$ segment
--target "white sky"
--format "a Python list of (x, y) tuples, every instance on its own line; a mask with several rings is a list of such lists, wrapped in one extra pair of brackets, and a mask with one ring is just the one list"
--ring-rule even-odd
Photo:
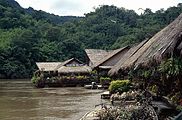
[(26, 8), (31, 7), (37, 10), (41, 10), (58, 15), (63, 16), (69, 15), (78, 16), (84, 16), (84, 13), (88, 13), (93, 10), (94, 7), (98, 7), (100, 5), (114, 5), (118, 7), (123, 7), (128, 9), (132, 9), (136, 11), (137, 13), (142, 12), (137, 10), (140, 8), (144, 8), (142, 9), (148, 8), (152, 9), (154, 11), (158, 10), (162, 8), (166, 9), (167, 8), (172, 6), (176, 6), (178, 3), (182, 3), (182, 0), (16, 0), (22, 7)]

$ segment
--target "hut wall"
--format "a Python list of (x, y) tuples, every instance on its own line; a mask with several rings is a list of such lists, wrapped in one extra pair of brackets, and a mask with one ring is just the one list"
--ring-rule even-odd
[(108, 60), (103, 63), (102, 66), (113, 66), (123, 57), (123, 53), (124, 55), (128, 50), (129, 49), (124, 49), (124, 50), (115, 55)]

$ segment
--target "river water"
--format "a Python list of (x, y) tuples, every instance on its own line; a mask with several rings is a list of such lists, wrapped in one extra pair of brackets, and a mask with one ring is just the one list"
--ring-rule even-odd
[(34, 88), (30, 82), (30, 80), (0, 80), (0, 120), (78, 120), (86, 113), (94, 109), (95, 105), (107, 102), (100, 99), (100, 94), (104, 91), (102, 90), (89, 90), (79, 87), (75, 87), (53, 88), (46, 88), (40, 89)]

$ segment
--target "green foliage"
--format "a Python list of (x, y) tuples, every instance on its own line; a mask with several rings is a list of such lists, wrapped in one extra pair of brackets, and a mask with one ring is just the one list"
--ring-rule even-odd
[(180, 100), (181, 96), (180, 92), (176, 92), (178, 93), (174, 93), (176, 94), (174, 95), (170, 98), (173, 103), (178, 104), (178, 103)]
[(182, 111), (182, 106), (180, 105), (179, 105), (175, 108), (179, 111)]
[(160, 64), (159, 69), (160, 72), (166, 75), (167, 78), (180, 75), (180, 74), (182, 71), (182, 62), (181, 58), (170, 58)]
[(157, 93), (158, 91), (158, 86), (156, 85), (154, 85), (150, 87), (152, 89), (150, 89), (153, 93)]
[(87, 14), (83, 17), (79, 17), (71, 16), (62, 17), (50, 14), (43, 11), (37, 11), (32, 8), (25, 9), (20, 6), (16, 1), (12, 0), (0, 0), (0, 67), (0, 77), (5, 78), (30, 78), (35, 70), (37, 69), (35, 63), (41, 61), (62, 61), (70, 58), (75, 57), (85, 62), (85, 55), (84, 48), (113, 49), (118, 48), (126, 45), (130, 45), (151, 37), (162, 28), (168, 24), (178, 16), (182, 11), (182, 7), (180, 3), (177, 7), (171, 7), (166, 10), (159, 10), (154, 13), (149, 9), (145, 10), (144, 14), (140, 15), (136, 14), (136, 12), (132, 10), (128, 10), (124, 8), (118, 8), (114, 6), (103, 5), (95, 9), (95, 11)]
[(100, 80), (103, 81), (111, 81), (111, 78), (109, 77), (101, 77)]
[(109, 91), (112, 93), (119, 92), (127, 92), (129, 90), (130, 84), (130, 80), (115, 80), (117, 81), (112, 81), (109, 87)]
[(36, 84), (42, 79), (38, 76), (36, 76), (34, 74), (31, 80), (32, 83)]
[(97, 75), (97, 70), (92, 70), (91, 73), (93, 75)]
[(150, 70), (145, 70), (144, 72), (143, 70), (142, 76), (146, 79), (150, 78), (151, 74), (152, 76), (152, 71)]
[(102, 85), (107, 84), (109, 84), (111, 82), (111, 78), (109, 77), (100, 77), (100, 82)]
[(75, 77), (77, 78), (75, 79), (79, 80), (83, 80), (89, 78), (86, 76), (82, 76), (80, 75)]

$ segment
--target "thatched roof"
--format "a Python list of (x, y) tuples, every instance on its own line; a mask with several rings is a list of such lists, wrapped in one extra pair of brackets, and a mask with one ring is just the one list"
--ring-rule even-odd
[(84, 66), (79, 66), (73, 67), (63, 66), (58, 69), (58, 73), (90, 73), (92, 71), (91, 67), (90, 67), (86, 65)]
[(109, 55), (110, 52), (112, 52), (112, 51), (108, 51), (99, 49), (85, 49), (85, 51), (88, 57), (92, 63), (93, 65), (97, 63), (99, 61), (106, 57), (108, 55)]
[(77, 61), (78, 63), (82, 64), (84, 63), (75, 58), (72, 58), (67, 60), (63, 62), (61, 63), (63, 64), (59, 64), (55, 69), (56, 70), (63, 66), (67, 65), (68, 64), (73, 61)]
[(62, 65), (62, 62), (36, 62), (36, 64), (39, 70), (42, 71), (55, 71), (55, 70), (58, 65)]
[(69, 64), (70, 62), (75, 61), (80, 64), (82, 64), (84, 63), (79, 60), (75, 58), (70, 58), (72, 59), (66, 60), (64, 63), (63, 61), (63, 65)]
[(100, 69), (110, 69), (114, 66), (99, 66)]
[(112, 69), (107, 73), (110, 75), (117, 74), (119, 70), (120, 68), (121, 70), (121, 66), (133, 55), (148, 41), (146, 40), (142, 41), (141, 43), (130, 48), (127, 53), (125, 53), (123, 57), (120, 59), (116, 65), (112, 67)]
[[(137, 68), (139, 66), (148, 66), (151, 61), (155, 61), (159, 63), (166, 57), (174, 54), (178, 46), (178, 51), (179, 49), (178, 44), (179, 46), (182, 40), (181, 38), (182, 28), (182, 14), (177, 18), (170, 24), (155, 35), (149, 40), (132, 55), (126, 60), (124, 62), (120, 60), (118, 64), (117, 63), (109, 73), (112, 74), (114, 74), (118, 72), (118, 70), (122, 69), (129, 68), (132, 66), (135, 68)], [(180, 50), (181, 52), (181, 49)]]
[[(37, 65), (40, 71), (58, 71), (60, 73), (90, 73), (92, 71), (91, 67), (88, 66), (83, 64), (82, 62), (74, 58), (72, 58), (63, 62), (36, 62)], [(65, 66), (70, 63), (73, 64), (70, 62), (73, 62), (73, 60), (75, 65), (75, 62), (79, 64), (78, 66)]]
[[(114, 50), (111, 52), (105, 57), (99, 61), (97, 61), (97, 63), (93, 65), (93, 68), (95, 68), (101, 65), (110, 59), (117, 54), (122, 52), (122, 56), (121, 57), (127, 52), (128, 49), (129, 51), (129, 46), (124, 47), (119, 49)], [(110, 65), (110, 67), (111, 67), (111, 66)]]

